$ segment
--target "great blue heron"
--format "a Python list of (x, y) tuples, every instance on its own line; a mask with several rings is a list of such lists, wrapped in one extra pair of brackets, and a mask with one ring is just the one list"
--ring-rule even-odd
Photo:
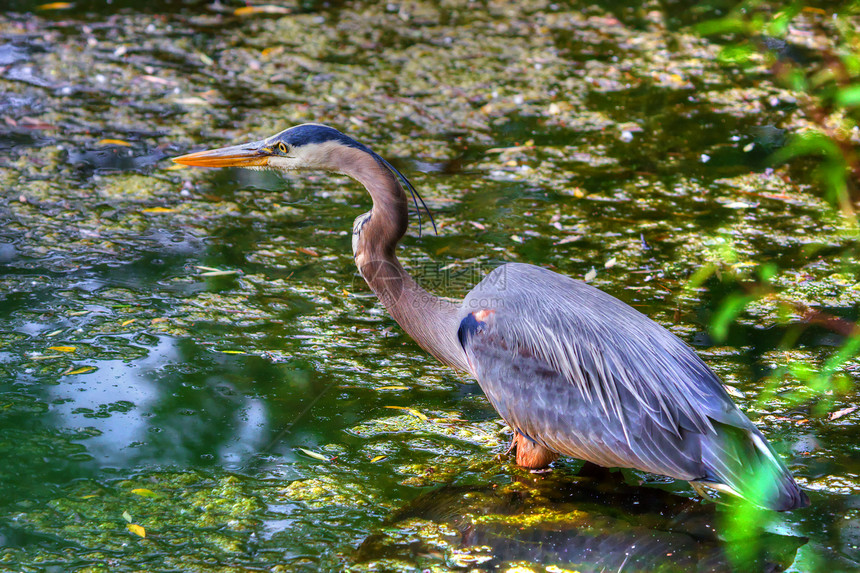
[(496, 410), (513, 430), (517, 465), (541, 469), (563, 454), (608, 467), (633, 468), (688, 481), (702, 494), (702, 485), (748, 499), (761, 506), (777, 510), (791, 510), (809, 505), (808, 499), (764, 437), (731, 400), (717, 376), (676, 336), (623, 302), (587, 284), (530, 264), (509, 263), (492, 270), (460, 303), (438, 297), (422, 289), (401, 265), (394, 251), (407, 229), (409, 204), (404, 185), (417, 203), (421, 196), (400, 172), (369, 148), (329, 126), (305, 123), (260, 141), (184, 155), (173, 160), (191, 166), (273, 169), (284, 172), (309, 169), (343, 173), (363, 184), (372, 197), (372, 209), (355, 220), (352, 241), (355, 261), (360, 273), (394, 319), (423, 348), (445, 364), (473, 375)]

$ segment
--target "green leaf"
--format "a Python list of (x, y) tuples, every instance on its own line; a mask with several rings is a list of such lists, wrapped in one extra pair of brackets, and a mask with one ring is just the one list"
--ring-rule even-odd
[(728, 45), (723, 47), (718, 55), (718, 61), (724, 64), (741, 64), (749, 62), (750, 60), (756, 52), (750, 45), (743, 44), (745, 45)]
[(824, 134), (818, 131), (810, 130), (803, 133), (793, 135), (789, 140), (786, 146), (776, 151), (771, 158), (775, 163), (785, 163), (794, 158), (809, 155), (813, 155), (829, 157), (841, 157), (841, 151), (835, 142)]
[(738, 33), (745, 33), (748, 27), (746, 22), (740, 18), (733, 16), (702, 22), (695, 26), (695, 31), (700, 35), (705, 36)]
[(767, 25), (766, 32), (769, 35), (780, 38), (784, 38), (787, 34), (789, 25), (793, 20), (802, 10), (802, 5), (795, 1), (791, 6), (776, 14), (773, 20)]
[(755, 297), (747, 295), (740, 295), (734, 294), (727, 297), (715, 314), (711, 322), (711, 333), (716, 340), (721, 341), (725, 339), (728, 333), (728, 329), (730, 325), (734, 320)]
[(837, 104), (843, 107), (855, 107), (860, 105), (860, 84), (854, 84), (837, 91), (835, 98)]

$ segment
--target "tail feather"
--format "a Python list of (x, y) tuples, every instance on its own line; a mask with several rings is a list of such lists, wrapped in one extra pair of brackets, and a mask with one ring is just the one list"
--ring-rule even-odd
[(708, 475), (699, 481), (723, 491), (734, 494), (762, 507), (778, 511), (786, 511), (809, 506), (809, 499), (796, 483), (788, 469), (755, 427), (743, 428), (714, 422), (715, 434), (703, 435), (701, 439), (702, 459), (708, 471)]

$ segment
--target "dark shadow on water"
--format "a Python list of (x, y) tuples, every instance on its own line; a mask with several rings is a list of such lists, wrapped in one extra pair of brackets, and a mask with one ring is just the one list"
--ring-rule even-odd
[(525, 475), (514, 483), (501, 486), (446, 486), (421, 496), (392, 516), (384, 531), (370, 536), (362, 544), (357, 553), (357, 562), (398, 558), (414, 562), (430, 552), (420, 541), (393, 543), (387, 532), (417, 518), (454, 527), (459, 533), (458, 550), (488, 558), (480, 563), (479, 570), (494, 570), (506, 563), (526, 561), (544, 566), (554, 565), (584, 572), (599, 571), (783, 571), (791, 565), (799, 548), (807, 542), (807, 538), (780, 535), (761, 531), (751, 538), (727, 541), (720, 532), (720, 512), (714, 507), (657, 489), (629, 486), (598, 467), (594, 472), (589, 468), (590, 477), (574, 476), (562, 468), (546, 476)]

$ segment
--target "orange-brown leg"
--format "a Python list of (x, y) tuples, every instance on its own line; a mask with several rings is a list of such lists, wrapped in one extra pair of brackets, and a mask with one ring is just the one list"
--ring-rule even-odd
[(517, 452), (516, 462), (519, 466), (531, 469), (539, 469), (547, 467), (549, 464), (558, 458), (558, 454), (538, 444), (532, 442), (515, 431), (514, 440)]

